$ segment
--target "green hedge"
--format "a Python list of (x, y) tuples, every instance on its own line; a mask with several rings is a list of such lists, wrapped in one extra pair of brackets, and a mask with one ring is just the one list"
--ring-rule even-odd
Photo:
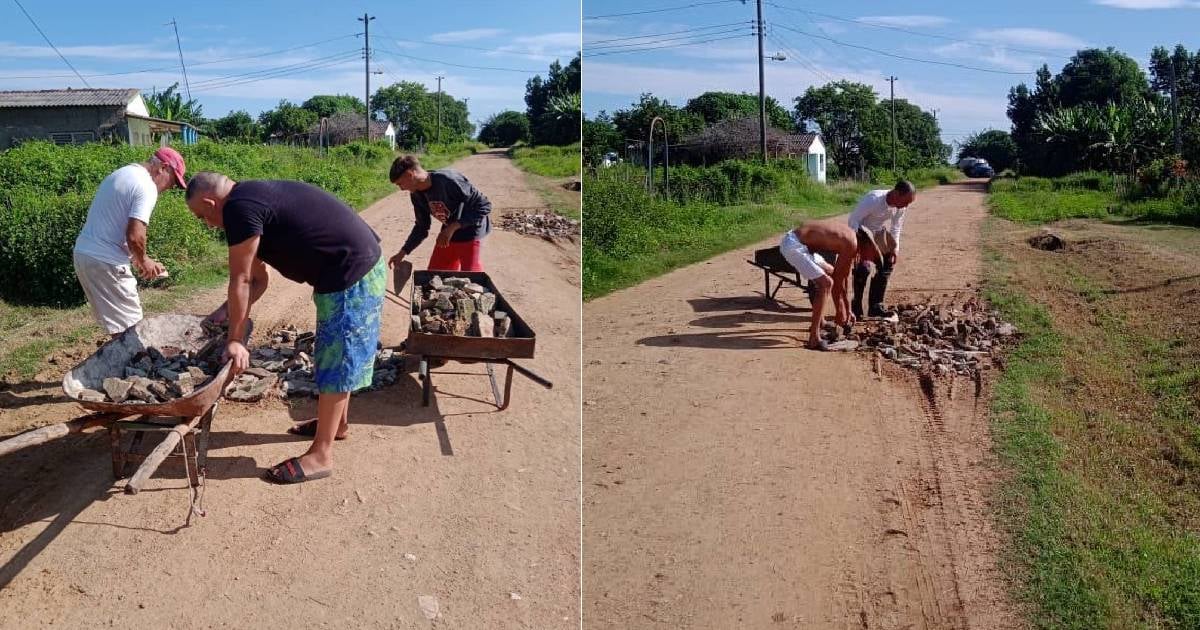
[[(80, 304), (85, 300), (74, 274), (71, 253), (96, 188), (106, 175), (126, 164), (143, 161), (153, 152), (153, 148), (97, 144), (62, 146), (33, 141), (0, 154), (0, 299), (16, 303), (68, 306)], [(190, 173), (206, 170), (220, 171), (235, 179), (297, 179), (319, 185), (358, 209), (394, 189), (385, 177), (393, 152), (377, 145), (349, 145), (331, 150), (325, 159), (307, 148), (205, 142), (180, 148)], [(174, 190), (161, 194), (148, 231), (148, 253), (166, 266), (174, 283), (185, 278), (200, 266), (221, 256), (220, 233), (205, 228), (185, 207), (182, 191)]]

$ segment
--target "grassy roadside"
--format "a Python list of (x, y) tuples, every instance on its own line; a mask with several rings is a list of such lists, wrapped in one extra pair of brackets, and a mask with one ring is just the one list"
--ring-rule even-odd
[(508, 154), (517, 166), (526, 172), (545, 177), (560, 178), (578, 176), (580, 172), (582, 156), (580, 142), (565, 146), (514, 146), (508, 150)]
[[(1005, 220), (991, 219), (986, 229), (992, 234), (985, 254), (988, 298), (1027, 335), (1010, 358), (992, 398), (994, 446), (1012, 473), (1000, 497), (1000, 522), (1012, 539), (1005, 562), (1021, 586), (1019, 595), (1031, 607), (1031, 624), (1040, 628), (1200, 628), (1200, 487), (1200, 401), (1197, 397), (1199, 343), (1181, 333), (1179, 307), (1187, 308), (1188, 283), (1145, 292), (1127, 290), (1168, 280), (1171, 270), (1160, 265), (1166, 241), (1157, 231), (1142, 227), (1114, 227), (1088, 236), (1097, 242), (1058, 255), (1028, 249), (1019, 238), (1026, 233)], [(1200, 233), (1193, 233), (1169, 247), (1175, 257), (1200, 244)]]
[[(12, 381), (28, 381), (44, 368), (46, 358), (63, 349), (105, 338), (104, 334), (92, 320), (87, 305), (62, 308), (13, 304), (0, 299), (0, 341), (0, 379)], [(214, 246), (209, 256), (191, 263), (189, 273), (180, 275), (170, 286), (159, 288), (139, 287), (145, 313), (150, 314), (170, 312), (199, 292), (220, 286), (226, 279), (225, 249)], [(395, 191), (395, 186), (386, 180), (391, 161), (389, 157), (369, 163), (350, 175), (363, 183), (356, 185), (354, 196), (345, 200), (360, 211)], [(431, 146), (430, 151), (421, 155), (422, 163), (429, 168), (440, 168), (476, 152), (479, 147), (468, 143), (443, 146)]]
[[(726, 164), (707, 168), (683, 167), (671, 170), (672, 199), (647, 194), (642, 183), (645, 171), (627, 166), (604, 169), (584, 177), (583, 213), (585, 217), (583, 279), (584, 300), (589, 300), (692, 263), (780, 234), (806, 219), (826, 217), (848, 212), (864, 191), (881, 186), (857, 182), (835, 182), (825, 186), (809, 180), (802, 171), (782, 161), (766, 168), (755, 163)], [(947, 168), (908, 173), (909, 177), (927, 186), (962, 178), (954, 169)]]

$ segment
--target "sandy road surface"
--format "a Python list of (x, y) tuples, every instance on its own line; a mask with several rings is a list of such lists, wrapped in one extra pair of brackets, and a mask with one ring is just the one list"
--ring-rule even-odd
[[(350, 439), (337, 444), (335, 478), (282, 489), (258, 479), (265, 467), (303, 451), (306, 443), (283, 432), (292, 420), (312, 415), (313, 402), (289, 407), (278, 399), (255, 406), (224, 404), (214, 425), (206, 497), (208, 516), (181, 530), (189, 500), (182, 466), (168, 461), (140, 495), (129, 497), (112, 481), (106, 434), (76, 435), (0, 459), (0, 628), (69, 627), (335, 627), (420, 628), (432, 626), (417, 603), (420, 595), (437, 597), (441, 628), (575, 628), (579, 612), (579, 247), (495, 232), (484, 245), (485, 268), (538, 334), (537, 358), (523, 363), (556, 383), (550, 392), (522, 379), (514, 383), (514, 402), (506, 412), (496, 413), (481, 365), (450, 364), (446, 369), (470, 374), (438, 376), (435, 406), (421, 408), (419, 382), (412, 373), (395, 386), (352, 399)], [(493, 201), (497, 211), (542, 206), (539, 197), (523, 185), (524, 178), (501, 153), (485, 153), (455, 164)], [(307, 288), (277, 278), (254, 315), (260, 332), (289, 322), (310, 329), (314, 312)], [(0, 411), (0, 434), (7, 435), (34, 423), (47, 424), (79, 415), (72, 404), (43, 404), (54, 391), (19, 391)], [(391, 195), (362, 213), (383, 237), (387, 256), (398, 249), (413, 220), (407, 195)], [(385, 307), (384, 344), (398, 344), (406, 334), (407, 311), (395, 300)], [(221, 303), (223, 289), (197, 298), (193, 309), (200, 313)], [(428, 259), (432, 238), (414, 255), (419, 267)]]
[[(886, 369), (878, 376), (863, 355), (825, 354), (800, 349), (808, 328), (808, 304), (801, 291), (784, 288), (781, 307), (768, 307), (761, 295), (761, 272), (744, 263), (752, 249), (746, 247), (586, 304), (584, 331), (584, 621), (587, 628), (1019, 628), (994, 560), (998, 541), (986, 513), (994, 476), (983, 404), (970, 394), (924, 396), (910, 374)], [(979, 282), (984, 190), (978, 181), (923, 191), (906, 222), (900, 263), (892, 278), (891, 301), (964, 290)]]

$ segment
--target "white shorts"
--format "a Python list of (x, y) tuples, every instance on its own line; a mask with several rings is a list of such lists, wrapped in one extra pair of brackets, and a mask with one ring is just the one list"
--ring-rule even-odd
[(76, 252), (73, 257), (75, 272), (89, 303), (93, 317), (101, 327), (110, 334), (120, 333), (137, 323), (144, 317), (137, 291), (137, 282), (129, 265), (112, 265)]
[(806, 280), (811, 281), (821, 277), (827, 275), (821, 265), (826, 262), (819, 254), (813, 253), (802, 243), (792, 230), (784, 235), (779, 248), (784, 257), (799, 273)]

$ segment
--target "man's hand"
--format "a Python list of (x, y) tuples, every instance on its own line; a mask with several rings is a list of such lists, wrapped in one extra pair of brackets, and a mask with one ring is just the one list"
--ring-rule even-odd
[(436, 240), (436, 247), (441, 248), (449, 247), (451, 241), (451, 237), (454, 231), (443, 228), (439, 233)]
[(134, 261), (134, 266), (138, 273), (143, 279), (148, 280), (156, 278), (165, 272), (165, 266), (149, 257), (145, 257)]
[(249, 367), (250, 354), (247, 349), (240, 341), (235, 340), (231, 340), (226, 344), (225, 359), (233, 362), (232, 371), (234, 375), (239, 374)]
[(214, 324), (221, 325), (226, 323), (228, 319), (228, 303), (226, 302), (219, 307), (206, 317), (204, 321)]
[(388, 264), (390, 268), (393, 267), (403, 261), (407, 254), (403, 249), (389, 259)]

